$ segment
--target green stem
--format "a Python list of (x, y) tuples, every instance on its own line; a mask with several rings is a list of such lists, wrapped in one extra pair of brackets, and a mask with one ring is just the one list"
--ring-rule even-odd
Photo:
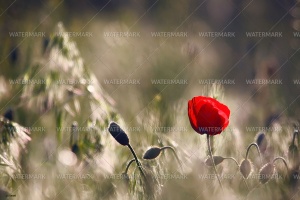
[(129, 168), (133, 161), (134, 163), (135, 159), (133, 159), (129, 161), (127, 165), (124, 173), (127, 174)]
[(182, 164), (179, 158), (178, 157), (178, 156), (174, 148), (170, 146), (165, 146), (161, 148), (161, 152), (162, 151), (166, 149), (171, 149), (173, 153), (176, 158), (177, 162), (178, 162), (181, 169), (181, 173), (183, 173), (183, 169)]
[(216, 175), (221, 188), (222, 188), (223, 192), (224, 191), (223, 186), (221, 182), (220, 178), (217, 172), (216, 166), (214, 161), (211, 149), (210, 141), (210, 137), (208, 133), (207, 135), (207, 141), (209, 153), (212, 161), (214, 170)]
[(246, 158), (245, 158), (247, 161), (249, 151), (252, 146), (255, 146), (259, 154), (261, 162), (262, 165), (263, 163), (262, 157), (258, 146), (256, 143), (251, 143), (248, 147), (246, 153)]
[(146, 180), (146, 176), (142, 168), (142, 166), (137, 157), (136, 154), (130, 144), (126, 145), (128, 146), (131, 151), (131, 152), (133, 155), (136, 163), (141, 173)]

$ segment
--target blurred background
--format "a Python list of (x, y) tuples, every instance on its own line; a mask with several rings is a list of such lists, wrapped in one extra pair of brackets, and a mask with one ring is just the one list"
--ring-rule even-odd
[[(142, 126), (142, 132), (132, 133), (137, 143), (147, 137), (154, 127), (188, 127), (188, 132), (192, 132), (187, 117), (187, 101), (193, 97), (204, 94), (217, 97), (231, 109), (230, 125), (232, 126), (228, 132), (237, 131), (241, 134), (247, 134), (246, 141), (253, 140), (259, 129), (249, 131), (246, 127), (270, 127), (274, 122), (283, 123), (289, 131), (299, 127), (298, 121), (300, 113), (299, 105), (300, 85), (299, 49), (300, 45), (300, 7), (297, 0), (211, 0), (207, 1), (187, 0), (174, 1), (168, 0), (99, 0), (76, 1), (64, 0), (50, 0), (7, 1), (1, 0), (0, 5), (0, 59), (0, 112), (3, 116), (10, 108), (15, 111), (15, 121), (25, 126), (32, 126), (32, 118), (36, 118), (40, 113), (31, 110), (14, 108), (21, 102), (23, 98), (14, 98), (20, 94), (8, 80), (15, 80), (24, 76), (32, 66), (42, 60), (59, 23), (63, 24), (65, 30), (71, 34), (69, 39), (76, 43), (84, 64), (96, 77), (107, 98), (109, 103), (126, 127)], [(180, 145), (193, 142), (194, 138), (184, 140), (180, 132), (167, 135)], [(50, 127), (55, 124), (55, 120), (46, 115), (40, 118), (40, 123)], [(41, 32), (42, 36), (23, 37), (24, 32)], [(268, 84), (253, 84), (252, 80), (274, 80)], [(182, 80), (179, 84), (164, 84), (162, 80), (175, 80)], [(219, 37), (208, 36), (211, 32), (228, 33)], [(145, 149), (142, 145), (155, 145), (146, 140), (141, 142), (140, 149)], [(261, 33), (279, 33), (271, 36), (261, 37)], [(218, 86), (211, 84), (215, 81), (219, 82)], [(171, 32), (174, 37), (167, 37)], [(67, 71), (64, 78), (68, 79)]]
[[(232, 120), (243, 120), (250, 117), (260, 123), (265, 122), (272, 115), (279, 115), (283, 110), (293, 116), (299, 115), (299, 111), (296, 107), (297, 101), (288, 106), (299, 94), (298, 85), (292, 82), (299, 77), (298, 56), (299, 39), (292, 34), (299, 30), (299, 9), (296, 1), (237, 1), (231, 0), (221, 1), (181, 1), (175, 2), (166, 0), (158, 1), (76, 1), (55, 1), (17, 1), (13, 2), (1, 1), (1, 75), (8, 79), (18, 77), (26, 67), (37, 59), (41, 52), (44, 44), (58, 22), (62, 22), (68, 32), (88, 32), (87, 36), (71, 37), (77, 44), (86, 65), (93, 71), (104, 88), (116, 102), (117, 110), (129, 120), (133, 120), (139, 112), (149, 104), (157, 94), (161, 94), (161, 100), (168, 110), (181, 99), (187, 100), (200, 93), (205, 84), (199, 84), (200, 79), (234, 80), (234, 84), (223, 84), (225, 88), (227, 101), (237, 113)], [(268, 79), (269, 77), (282, 80), (284, 84), (266, 86), (247, 84), (245, 80), (250, 79)], [(188, 80), (188, 84), (170, 85), (152, 84), (151, 79), (173, 79), (175, 78)], [(247, 37), (245, 32), (281, 32), (283, 37)], [(44, 32), (46, 37), (12, 37), (9, 32), (33, 32)], [(112, 79), (138, 79), (140, 84), (105, 84), (105, 80)], [(210, 37), (200, 36), (200, 32), (233, 32), (235, 37)], [(154, 32), (183, 32), (187, 34), (182, 37), (165, 37), (153, 36)], [(113, 32), (129, 32), (138, 34), (128, 37), (106, 35)], [(243, 113), (244, 117), (236, 119), (239, 113)], [(248, 105), (239, 108), (241, 104)]]

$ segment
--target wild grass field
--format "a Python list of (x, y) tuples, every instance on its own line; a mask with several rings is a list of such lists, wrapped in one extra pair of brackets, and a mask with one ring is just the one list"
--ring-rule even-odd
[(300, 69), (299, 65), (300, 9), (298, 1), (218, 0), (203, 1), (189, 0), (172, 1), (166, 0), (137, 1), (133, 0), (81, 1), (60, 0), (46, 1), (31, 0), (27, 1), (16, 0), (12, 1), (0, 1), (0, 156), (0, 199), (35, 199), (39, 200), (54, 199), (90, 200), (95, 199), (160, 199), (167, 200), (234, 199), (293, 200), (300, 199), (299, 170), (299, 125)]

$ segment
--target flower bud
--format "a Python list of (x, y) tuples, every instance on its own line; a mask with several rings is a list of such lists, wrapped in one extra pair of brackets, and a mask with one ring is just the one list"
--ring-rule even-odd
[(258, 146), (261, 153), (263, 153), (266, 151), (268, 144), (268, 140), (267, 142), (266, 135), (263, 133), (258, 133), (256, 139), (256, 143)]
[(109, 125), (108, 131), (109, 131), (111, 135), (115, 138), (116, 141), (122, 145), (127, 146), (125, 145), (129, 145), (129, 139), (127, 135), (120, 127), (117, 123), (113, 122), (112, 121)]
[(75, 145), (72, 145), (71, 150), (74, 154), (78, 155), (80, 150), (78, 145), (77, 144), (73, 144)]
[(241, 173), (243, 176), (243, 177), (247, 179), (252, 172), (252, 164), (249, 159), (244, 159), (241, 163), (239, 168)]
[(12, 53), (9, 54), (10, 60), (13, 65), (16, 64), (17, 61), (19, 57), (19, 52), (20, 54), (18, 46), (16, 47), (12, 47), (12, 50), (10, 52)]
[(129, 185), (130, 183), (130, 178), (128, 174), (124, 172), (124, 174), (123, 172), (121, 176), (125, 183), (125, 184)]
[(259, 172), (259, 181), (263, 184), (267, 183), (272, 177), (275, 171), (275, 167), (272, 163), (268, 163), (262, 167)]
[[(223, 162), (224, 158), (220, 156), (213, 156), (213, 160), (215, 164), (216, 165), (217, 165)], [(205, 160), (205, 164), (208, 166), (213, 166), (213, 163), (211, 157), (209, 157)]]
[(143, 156), (143, 159), (153, 159), (157, 158), (160, 154), (161, 152), (161, 148), (157, 147), (152, 147), (148, 149)]
[(13, 121), (14, 117), (14, 113), (12, 109), (10, 107), (9, 110), (8, 108), (4, 114), (4, 117), (10, 121)]
[(11, 199), (8, 197), (14, 197), (17, 195), (13, 195), (8, 192), (6, 188), (2, 188), (1, 186), (0, 191), (0, 199), (6, 199), (4, 200), (9, 199)]
[(72, 124), (71, 129), (71, 145), (79, 143), (78, 142), (79, 137), (78, 128), (78, 124), (75, 120)]
[(295, 144), (291, 144), (289, 147), (288, 153), (288, 157), (290, 161), (295, 162), (298, 160), (299, 156), (299, 154), (297, 146)]
[(297, 186), (298, 188), (298, 182), (299, 172), (297, 170), (293, 170), (293, 172), (292, 170), (289, 176), (289, 185), (295, 189), (296, 189)]

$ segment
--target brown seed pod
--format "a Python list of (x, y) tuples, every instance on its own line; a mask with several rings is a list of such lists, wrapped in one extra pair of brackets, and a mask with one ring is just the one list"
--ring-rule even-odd
[(241, 163), (239, 169), (244, 178), (246, 178), (247, 179), (250, 175), (252, 172), (252, 164), (250, 160), (248, 159), (244, 159)]
[(260, 183), (264, 184), (268, 182), (272, 177), (273, 176), (275, 171), (275, 167), (274, 164), (270, 163), (265, 164), (260, 170), (259, 173), (259, 179)]
[[(224, 158), (220, 156), (213, 156), (213, 160), (216, 166), (217, 165), (219, 164), (222, 163), (225, 158)], [(205, 164), (208, 166), (213, 166), (213, 163), (211, 157), (209, 157), (205, 160)]]

